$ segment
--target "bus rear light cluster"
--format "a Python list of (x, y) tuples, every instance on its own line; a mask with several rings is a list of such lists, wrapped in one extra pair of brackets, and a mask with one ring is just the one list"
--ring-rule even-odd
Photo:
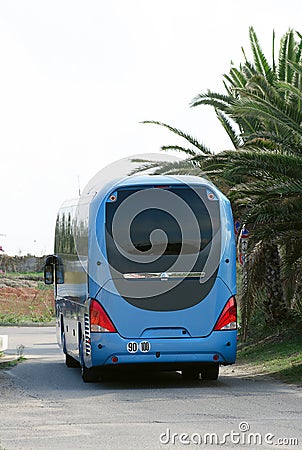
[(214, 328), (215, 331), (232, 330), (236, 330), (237, 328), (237, 307), (235, 297), (231, 297), (228, 301), (219, 317), (217, 322)]
[(116, 329), (107, 314), (102, 307), (96, 300), (92, 299), (90, 305), (90, 331), (93, 332), (116, 332)]

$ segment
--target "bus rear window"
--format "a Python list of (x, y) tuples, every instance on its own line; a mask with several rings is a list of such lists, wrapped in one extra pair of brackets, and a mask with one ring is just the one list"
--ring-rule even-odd
[(108, 201), (106, 205), (106, 245), (108, 261), (111, 266), (120, 273), (139, 272), (165, 271), (174, 264), (179, 255), (185, 259), (191, 255), (196, 255), (196, 270), (201, 270), (209, 251), (212, 238), (219, 226), (219, 201), (208, 201), (205, 188), (199, 187), (195, 188), (174, 186), (162, 190), (151, 188), (121, 189), (114, 195), (114, 201)]

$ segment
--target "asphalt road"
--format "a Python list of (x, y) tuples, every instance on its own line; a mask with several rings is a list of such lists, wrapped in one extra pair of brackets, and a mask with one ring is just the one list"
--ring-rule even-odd
[(9, 334), (9, 352), (16, 353), (16, 346), (24, 345), (24, 355), (27, 360), (8, 370), (0, 370), (0, 449), (133, 449), (182, 448), (265, 449), (302, 449), (302, 389), (291, 387), (267, 378), (245, 374), (237, 367), (222, 368), (219, 380), (215, 382), (184, 381), (179, 373), (168, 373), (148, 375), (138, 374), (109, 382), (83, 383), (79, 369), (68, 369), (56, 341), (54, 328), (0, 328), (0, 334)]

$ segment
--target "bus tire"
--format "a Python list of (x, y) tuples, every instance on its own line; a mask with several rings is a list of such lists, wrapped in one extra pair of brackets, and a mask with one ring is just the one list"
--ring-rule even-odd
[(219, 375), (219, 364), (215, 363), (207, 365), (206, 365), (202, 368), (201, 373), (202, 379), (205, 380), (217, 380)]
[(96, 369), (92, 367), (93, 368), (87, 368), (84, 363), (81, 367), (82, 374), (82, 378), (84, 382), (94, 382), (98, 381), (99, 375)]
[(72, 357), (67, 353), (65, 355), (65, 363), (68, 368), (78, 368), (80, 367), (80, 363), (77, 360)]
[(98, 372), (97, 372), (96, 368), (92, 367), (93, 368), (87, 368), (85, 364), (83, 352), (83, 336), (80, 341), (79, 350), (82, 379), (85, 382), (94, 382), (98, 380), (99, 376)]
[(199, 380), (200, 370), (200, 369), (189, 368), (187, 369), (182, 370), (182, 377), (186, 380)]

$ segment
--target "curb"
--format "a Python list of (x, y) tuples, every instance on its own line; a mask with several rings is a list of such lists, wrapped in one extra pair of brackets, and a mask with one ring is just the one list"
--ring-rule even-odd
[(56, 326), (56, 322), (54, 321), (52, 322), (34, 322), (8, 323), (0, 323), (0, 327), (19, 327), (17, 328), (26, 327), (54, 327)]
[(18, 361), (18, 356), (16, 355), (4, 355), (0, 357), (0, 369), (2, 365), (3, 366), (4, 366), (14, 362), (17, 363)]

